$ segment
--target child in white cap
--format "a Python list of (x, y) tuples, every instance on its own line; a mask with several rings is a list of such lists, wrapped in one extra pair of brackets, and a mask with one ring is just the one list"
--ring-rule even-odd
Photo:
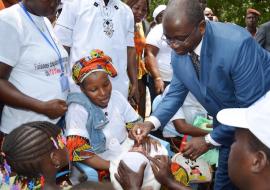
[(234, 108), (221, 110), (217, 115), (218, 121), (223, 124), (237, 127), (235, 135), (235, 142), (232, 144), (228, 162), (229, 175), (234, 184), (242, 190), (255, 190), (269, 189), (270, 173), (270, 100), (270, 91), (268, 93), (248, 108)]

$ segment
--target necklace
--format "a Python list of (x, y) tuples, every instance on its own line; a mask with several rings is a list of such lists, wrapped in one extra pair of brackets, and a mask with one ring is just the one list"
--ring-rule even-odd
[[(103, 0), (100, 0), (99, 7), (100, 7), (100, 11), (102, 15), (103, 19), (103, 31), (110, 39), (113, 35), (114, 31), (114, 26), (112, 18), (113, 8), (111, 0), (108, 2), (107, 7), (105, 4)], [(114, 7), (116, 7), (115, 5)]]

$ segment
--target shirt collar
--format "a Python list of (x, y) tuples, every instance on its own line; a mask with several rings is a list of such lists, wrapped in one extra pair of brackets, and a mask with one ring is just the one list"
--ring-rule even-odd
[(198, 45), (194, 50), (195, 53), (199, 56), (200, 56), (201, 49), (203, 40), (203, 38)]

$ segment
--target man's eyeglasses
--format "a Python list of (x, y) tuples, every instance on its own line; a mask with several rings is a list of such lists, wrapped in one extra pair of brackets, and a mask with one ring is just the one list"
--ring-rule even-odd
[(162, 35), (161, 39), (163, 40), (170, 46), (174, 44), (176, 46), (184, 46), (193, 34), (196, 30), (197, 32), (198, 25), (196, 25), (192, 31), (184, 40), (180, 40), (176, 38), (172, 39), (167, 38), (164, 34)]

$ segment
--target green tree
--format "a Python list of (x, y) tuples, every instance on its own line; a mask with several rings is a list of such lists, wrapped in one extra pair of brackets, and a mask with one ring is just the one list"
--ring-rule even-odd
[[(214, 13), (219, 19), (222, 22), (232, 22), (239, 25), (244, 26), (245, 26), (245, 20), (246, 10), (249, 8), (254, 8), (260, 12), (261, 14), (260, 21), (259, 19), (259, 24), (261, 24), (265, 22), (270, 21), (270, 0), (208, 0), (207, 3), (208, 3), (208, 7), (212, 9)], [(152, 13), (153, 11), (158, 5), (163, 4), (167, 4), (168, 0), (152, 0), (150, 6), (150, 13), (151, 13), (148, 17), (149, 20), (152, 20)]]
[(217, 0), (208, 0), (208, 7), (212, 9), (215, 15), (218, 16), (219, 20), (223, 22), (232, 22), (239, 25), (244, 26), (245, 26), (245, 20), (246, 10), (249, 8), (254, 8), (260, 12), (261, 16), (259, 22), (261, 24), (270, 20), (270, 1), (268, 0)]

